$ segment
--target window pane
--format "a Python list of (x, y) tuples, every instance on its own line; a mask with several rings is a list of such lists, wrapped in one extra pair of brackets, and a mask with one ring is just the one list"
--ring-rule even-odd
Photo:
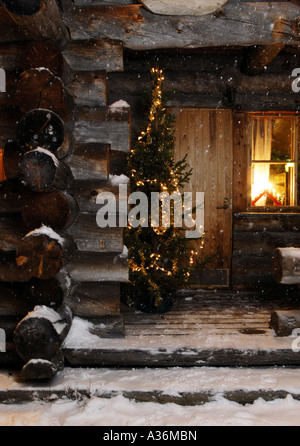
[(252, 163), (252, 188), (251, 192), (252, 206), (293, 206), (295, 199), (294, 180), (295, 170), (294, 163), (279, 164), (261, 163)]
[(272, 118), (260, 117), (254, 119), (253, 126), (253, 160), (258, 161), (290, 161), (294, 158), (293, 151), (293, 130), (294, 120), (291, 118)]

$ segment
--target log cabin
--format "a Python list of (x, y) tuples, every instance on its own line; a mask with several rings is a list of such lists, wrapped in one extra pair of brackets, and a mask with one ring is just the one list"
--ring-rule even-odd
[[(6, 350), (0, 353), (0, 367), (20, 369), (23, 380), (51, 378), (65, 366), (105, 366), (300, 365), (300, 353), (291, 347), (292, 330), (299, 328), (300, 230), (300, 2), (283, 0), (267, 2), (256, 0), (195, 0), (190, 2), (150, 0), (2, 0), (0, 7), (0, 66), (5, 88), (0, 87), (0, 207), (0, 328), (6, 332)], [(99, 228), (96, 223), (97, 197), (103, 191), (118, 195), (118, 182), (126, 172), (126, 156), (144, 123), (145, 99), (151, 88), (150, 68), (157, 64), (164, 70), (166, 106), (175, 116), (175, 157), (186, 156), (193, 173), (187, 191), (203, 191), (205, 195), (205, 240), (201, 251), (202, 267), (193, 272), (191, 285), (180, 292), (173, 309), (165, 315), (146, 315), (126, 307), (120, 300), (120, 287), (129, 280), (122, 228)]]

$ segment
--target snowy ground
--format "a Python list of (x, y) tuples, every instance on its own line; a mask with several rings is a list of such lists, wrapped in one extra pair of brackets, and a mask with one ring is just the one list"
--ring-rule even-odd
[[(53, 394), (53, 403), (35, 402), (23, 404), (0, 404), (0, 426), (149, 426), (300, 426), (300, 401), (295, 400), (290, 394), (284, 398), (266, 402), (261, 398), (257, 398), (253, 404), (242, 405), (224, 398), (224, 391), (239, 388), (250, 391), (256, 388), (277, 390), (283, 389), (300, 396), (300, 381), (297, 369), (247, 369), (197, 368), (191, 369), (118, 370), (114, 371), (107, 369), (102, 371), (75, 369), (68, 370), (61, 375), (51, 387)], [(190, 392), (204, 386), (215, 389), (216, 395), (213, 401), (198, 406), (184, 406), (172, 403), (159, 404), (155, 402), (136, 402), (125, 397), (122, 393), (125, 389), (133, 391), (138, 389), (145, 390), (153, 388), (164, 389), (167, 394), (175, 394), (177, 390)], [(93, 395), (89, 398), (80, 398), (74, 402), (66, 398), (55, 399), (55, 391), (63, 386), (74, 389), (88, 385)], [(0, 375), (0, 390), (20, 388), (19, 384), (15, 383), (5, 375)], [(109, 398), (103, 398), (103, 395), (111, 389), (117, 394)], [(159, 373), (161, 377), (158, 387), (153, 385)], [(38, 389), (32, 386), (32, 391)]]
[(52, 404), (48, 403), (30, 403), (22, 405), (0, 405), (0, 426), (170, 426), (300, 426), (300, 401), (296, 401), (289, 396), (282, 400), (278, 399), (270, 402), (266, 402), (260, 399), (256, 400), (253, 404), (244, 406), (231, 402), (220, 397), (216, 401), (197, 406), (182, 406), (171, 403), (161, 405), (156, 403), (136, 403), (121, 396), (117, 396), (110, 399), (106, 399), (94, 397), (87, 401), (79, 402), (60, 400)]

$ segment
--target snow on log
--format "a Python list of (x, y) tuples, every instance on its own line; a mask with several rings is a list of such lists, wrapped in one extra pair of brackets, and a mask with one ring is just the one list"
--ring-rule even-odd
[(16, 262), (21, 271), (27, 272), (32, 278), (45, 279), (53, 278), (57, 274), (58, 274), (65, 264), (70, 261), (76, 249), (76, 245), (71, 237), (67, 236), (68, 235), (61, 236), (48, 227), (43, 226), (40, 228), (32, 231), (23, 238), (16, 251)]
[(56, 189), (61, 190), (66, 190), (72, 182), (73, 178), (70, 168), (65, 164), (57, 159), (53, 153), (43, 148), (39, 147), (24, 154), (18, 166), (19, 178), (25, 186), (34, 191), (51, 191)]
[(274, 277), (277, 283), (286, 284), (286, 285), (299, 284), (300, 282), (300, 248), (290, 247), (285, 248), (278, 248), (275, 250), (273, 264), (273, 271)]
[(39, 380), (44, 380), (53, 378), (59, 370), (63, 370), (64, 366), (64, 357), (60, 350), (55, 356), (51, 361), (43, 359), (32, 359), (27, 362), (23, 367), (20, 374), (20, 378), (22, 381)]
[(63, 306), (56, 311), (45, 306), (36, 306), (33, 311), (20, 321), (16, 328), (14, 335), (14, 341), (17, 353), (26, 362), (32, 359), (43, 359), (51, 361), (60, 349), (62, 344), (70, 329), (72, 321), (72, 313), (68, 306)]

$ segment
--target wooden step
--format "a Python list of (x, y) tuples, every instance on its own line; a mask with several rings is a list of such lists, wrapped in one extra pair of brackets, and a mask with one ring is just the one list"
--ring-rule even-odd
[(223, 368), (175, 368), (129, 369), (93, 368), (87, 369), (66, 367), (63, 371), (58, 373), (54, 380), (50, 380), (49, 385), (33, 383), (24, 384), (19, 382), (19, 376), (17, 372), (4, 371), (0, 373), (0, 403), (18, 404), (33, 401), (54, 402), (61, 398), (81, 401), (95, 396), (99, 398), (112, 398), (119, 395), (137, 402), (155, 402), (160, 404), (171, 403), (187, 406), (193, 406), (216, 400), (217, 396), (242, 404), (251, 404), (259, 398), (268, 401), (285, 398), (288, 394), (295, 400), (300, 400), (300, 389), (298, 383), (299, 368)]

